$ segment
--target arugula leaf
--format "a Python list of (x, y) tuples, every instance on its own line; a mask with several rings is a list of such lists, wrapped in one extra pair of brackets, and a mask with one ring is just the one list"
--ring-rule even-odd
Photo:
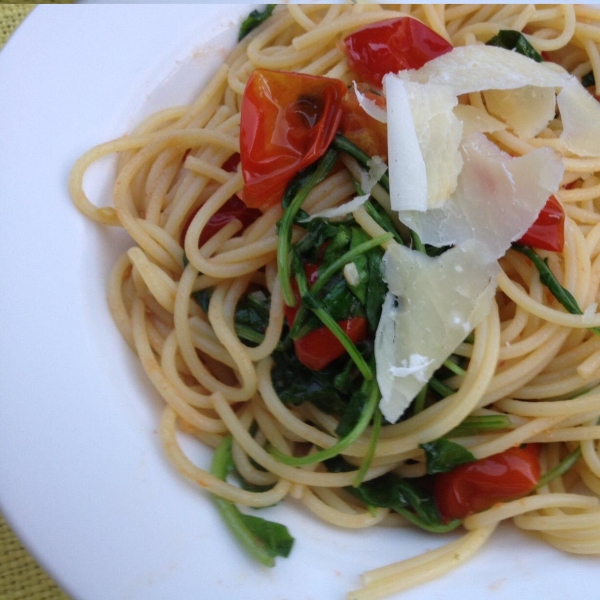
[(270, 300), (267, 298), (261, 298), (254, 294), (248, 294), (238, 302), (235, 314), (235, 330), (239, 338), (258, 345), (262, 342), (269, 322), (269, 312)]
[(368, 394), (365, 392), (360, 390), (352, 395), (348, 404), (347, 404), (339, 422), (335, 430), (336, 435), (341, 438), (347, 435), (356, 425), (362, 416), (368, 401)]
[[(548, 259), (544, 259), (531, 247), (516, 243), (512, 243), (512, 248), (528, 257), (532, 261), (540, 276), (541, 283), (545, 285), (559, 303), (571, 314), (582, 315), (583, 313), (576, 300), (570, 292), (560, 284), (551, 270), (548, 264)], [(600, 335), (600, 327), (594, 327), (588, 329), (597, 335)]]
[(208, 312), (211, 295), (212, 297), (213, 288), (207, 288), (202, 290), (192, 293), (192, 296), (195, 300), (200, 306), (207, 315)]
[(452, 470), (460, 465), (472, 462), (476, 460), (473, 454), (463, 446), (444, 438), (440, 438), (429, 442), (418, 445), (425, 451), (427, 469), (427, 473), (431, 475), (433, 474), (447, 472)]
[(595, 78), (593, 71), (590, 71), (590, 72), (583, 76), (581, 82), (584, 87), (592, 87), (596, 85)]
[(368, 282), (365, 308), (366, 316), (370, 326), (371, 330), (376, 331), (379, 323), (384, 302), (388, 289), (383, 277), (383, 252), (379, 250), (367, 253), (368, 274)]
[(278, 272), (282, 290), (282, 294), (286, 305), (292, 307), (296, 305), (296, 300), (291, 283), (291, 267), (290, 250), (293, 226), (299, 217), (302, 204), (312, 189), (327, 177), (337, 160), (338, 152), (332, 145), (321, 159), (305, 169), (293, 178), (286, 188), (282, 201), (284, 212), (283, 216), (278, 223), (277, 231), (278, 235), (277, 260)]
[[(335, 378), (343, 368), (351, 369), (356, 378), (358, 371), (346, 356), (334, 362), (326, 368), (320, 371), (313, 371), (302, 364), (297, 358), (293, 348), (286, 352), (277, 352), (273, 354), (274, 363), (271, 373), (272, 382), (276, 392), (283, 403), (291, 405), (300, 405), (306, 402), (310, 402), (320, 409), (329, 414), (342, 414), (347, 404), (347, 397), (345, 393), (337, 388), (335, 384)], [(345, 365), (342, 369), (341, 365)]]
[(513, 30), (501, 30), (498, 34), (489, 40), (486, 45), (494, 46), (516, 51), (516, 52), (525, 56), (537, 62), (543, 62), (543, 58), (535, 49), (521, 32)]
[[(241, 544), (254, 558), (266, 566), (273, 567), (277, 556), (287, 557), (292, 549), (294, 539), (284, 525), (242, 513), (234, 503), (212, 495), (214, 501), (224, 521)], [(228, 435), (216, 448), (211, 467), (211, 473), (223, 481), (233, 469), (231, 453), (232, 438)]]
[[(349, 492), (369, 506), (388, 508), (400, 514), (412, 523), (430, 532), (441, 533), (453, 530), (461, 524), (461, 520), (455, 519), (447, 523), (443, 523), (432, 494), (418, 484), (416, 480), (410, 480), (402, 478), (392, 473), (388, 473), (378, 478), (364, 483), (355, 488), (351, 486), (344, 488)], [(340, 456), (326, 462), (328, 470), (335, 472), (347, 471), (353, 469)]]
[(327, 241), (335, 236), (339, 225), (331, 223), (329, 220), (322, 218), (316, 218), (304, 223), (300, 224), (306, 228), (307, 233), (296, 245), (296, 249), (306, 262), (313, 264), (318, 264), (322, 245)]
[[(239, 338), (248, 342), (251, 346), (260, 344), (264, 338), (265, 332), (269, 322), (270, 298), (266, 297), (261, 299), (256, 294), (248, 294), (238, 302), (234, 319), (235, 331)], [(213, 288), (207, 288), (196, 292), (191, 295), (207, 314), (213, 290)]]
[(276, 5), (274, 4), (269, 4), (261, 11), (257, 9), (251, 12), (249, 16), (244, 20), (240, 28), (238, 39), (239, 42), (250, 33), (254, 29), (270, 17)]

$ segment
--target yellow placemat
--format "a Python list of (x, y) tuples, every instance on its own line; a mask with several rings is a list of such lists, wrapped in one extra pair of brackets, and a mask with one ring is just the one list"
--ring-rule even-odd
[[(4, 519), (0, 515), (0, 600), (68, 600), (68, 598), (52, 580), (38, 565), (13, 533)], [(35, 6), (34, 4), (6, 4), (0, 0), (0, 51), (12, 33)]]

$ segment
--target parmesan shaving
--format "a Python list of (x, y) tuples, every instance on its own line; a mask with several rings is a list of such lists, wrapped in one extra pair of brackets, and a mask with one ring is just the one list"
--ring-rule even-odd
[(380, 106), (374, 101), (360, 91), (355, 81), (353, 83), (355, 93), (359, 104), (364, 111), (370, 116), (376, 120), (383, 123), (387, 123), (387, 114), (386, 109)]
[(499, 117), (513, 130), (518, 137), (527, 140), (532, 138), (539, 134), (555, 116), (556, 96), (554, 89), (535, 86), (527, 86), (509, 90), (489, 90), (484, 93), (485, 102), (490, 113)]
[(391, 422), (397, 421), (427, 381), (465, 337), (471, 329), (478, 325), (488, 312), (495, 290), (499, 265), (486, 259), (487, 253), (479, 242), (473, 241), (460, 247), (453, 248), (435, 259), (397, 244), (390, 244), (384, 259), (386, 281), (389, 287), (375, 341), (376, 373), (382, 397), (380, 408), (385, 418)]
[(574, 78), (565, 71), (557, 69), (544, 63), (538, 63), (523, 55), (498, 47), (482, 45), (471, 45), (457, 48), (428, 62), (421, 69), (403, 71), (394, 76), (408, 81), (446, 86), (453, 90), (456, 95), (495, 89), (500, 90), (514, 89), (530, 85), (540, 87), (561, 88), (567, 85)]
[(459, 101), (452, 90), (445, 86), (416, 84), (391, 76), (385, 76), (384, 81), (388, 110), (388, 130), (389, 134), (388, 152), (390, 165), (391, 205), (394, 210), (423, 210), (441, 205), (455, 189), (457, 177), (463, 164), (458, 150), (462, 134), (462, 124), (453, 111)]
[(463, 138), (475, 133), (491, 133), (507, 129), (506, 125), (502, 122), (492, 116), (484, 110), (471, 105), (458, 104), (454, 109), (454, 113), (461, 122), (463, 127)]
[(550, 196), (557, 191), (564, 171), (562, 160), (550, 148), (539, 148), (522, 157), (513, 157), (502, 151), (482, 134), (474, 134), (465, 139), (461, 148), (464, 166), (458, 178), (457, 190), (442, 207), (423, 213), (416, 211), (403, 211), (399, 213), (400, 220), (416, 232), (424, 243), (440, 247), (464, 243), (472, 239), (479, 240), (494, 260), (501, 257), (513, 241), (518, 240), (529, 228)]
[(370, 195), (368, 194), (357, 196), (350, 201), (339, 206), (321, 211), (313, 214), (303, 219), (299, 220), (299, 222), (308, 222), (318, 218), (325, 218), (333, 221), (343, 219), (357, 210), (369, 199)]

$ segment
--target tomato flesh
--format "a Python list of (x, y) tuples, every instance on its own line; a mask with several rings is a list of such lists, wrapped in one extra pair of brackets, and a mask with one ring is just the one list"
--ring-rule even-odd
[[(360, 105), (354, 87), (348, 90), (342, 104), (342, 117), (340, 125), (340, 130), (343, 135), (371, 157), (378, 156), (387, 162), (387, 125), (378, 121), (366, 113)], [(358, 84), (358, 90), (381, 107), (385, 109), (385, 98), (370, 91), (366, 84)]]
[(241, 107), (240, 145), (242, 169), (245, 185), (241, 196), (248, 207), (266, 210), (280, 201), (286, 186), (297, 173), (314, 162), (324, 154), (337, 131), (341, 118), (341, 103), (347, 88), (341, 80), (303, 74), (257, 69), (252, 74), (246, 86)]
[(471, 514), (491, 508), (496, 503), (518, 498), (531, 492), (539, 480), (540, 470), (537, 444), (528, 444), (523, 447), (510, 448), (504, 452), (460, 466), (449, 472), (436, 475), (434, 481), (434, 495), (437, 507), (444, 520), (461, 519)]
[(550, 196), (544, 207), (531, 227), (519, 241), (522, 244), (531, 246), (535, 248), (556, 252), (562, 252), (564, 245), (564, 232), (565, 214), (563, 208), (554, 196)]
[(384, 76), (388, 73), (394, 73), (408, 69), (418, 69), (431, 60), (452, 50), (451, 44), (417, 19), (410, 17), (402, 17), (379, 22), (365, 27), (344, 38), (343, 45), (349, 66), (363, 81), (380, 87)]
[[(339, 341), (327, 327), (322, 327), (312, 331), (298, 340), (294, 340), (294, 345), (297, 358), (305, 366), (314, 371), (320, 371), (347, 352)], [(366, 339), (368, 331), (368, 323), (365, 317), (353, 317), (337, 323), (354, 344)], [(284, 311), (289, 325), (293, 326), (300, 303), (300, 296), (295, 280), (292, 284), (297, 300), (296, 307), (284, 306)], [(312, 286), (318, 277), (318, 265), (305, 264), (305, 270), (309, 285)]]

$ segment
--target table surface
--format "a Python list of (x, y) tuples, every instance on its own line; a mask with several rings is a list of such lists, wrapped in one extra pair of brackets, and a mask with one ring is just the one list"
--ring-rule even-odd
[[(68, 600), (68, 597), (36, 562), (13, 533), (7, 523), (0, 515), (0, 600)], [(5, 3), (0, 0), (0, 51), (12, 33), (34, 8), (35, 4), (15, 3)], [(61, 1), (52, 3), (70, 3)]]

